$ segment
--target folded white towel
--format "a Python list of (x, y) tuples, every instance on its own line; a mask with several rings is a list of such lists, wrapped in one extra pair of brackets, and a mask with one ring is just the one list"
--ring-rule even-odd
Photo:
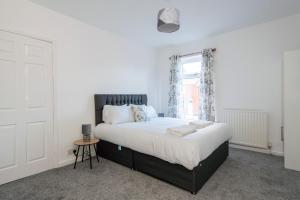
[(189, 123), (189, 125), (197, 127), (196, 128), (196, 129), (200, 129), (204, 128), (213, 124), (213, 123), (212, 121), (200, 120), (196, 120), (198, 121), (193, 121)]
[(167, 129), (167, 133), (169, 133), (180, 137), (183, 136), (190, 134), (196, 131), (196, 127), (195, 126), (187, 125), (183, 125), (181, 126), (169, 128)]

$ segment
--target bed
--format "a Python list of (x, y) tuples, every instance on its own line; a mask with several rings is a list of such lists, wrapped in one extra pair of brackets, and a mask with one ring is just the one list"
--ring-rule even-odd
[(224, 124), (215, 124), (197, 132), (181, 138), (176, 136), (166, 134), (165, 131), (168, 127), (177, 125), (186, 124), (184, 120), (165, 118), (160, 118), (154, 119), (149, 122), (136, 122), (113, 125), (104, 124), (102, 113), (104, 105), (113, 105), (136, 104), (138, 105), (147, 104), (147, 96), (143, 94), (139, 95), (117, 95), (95, 94), (95, 108), (96, 122), (95, 135), (101, 140), (97, 145), (97, 154), (100, 156), (126, 166), (134, 170), (140, 171), (147, 174), (182, 188), (196, 194), (203, 185), (216, 170), (226, 159), (228, 155), (228, 140), (230, 137), (229, 128)]

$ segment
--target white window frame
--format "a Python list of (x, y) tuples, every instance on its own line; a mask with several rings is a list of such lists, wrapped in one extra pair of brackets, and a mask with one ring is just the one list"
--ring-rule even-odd
[[(190, 79), (200, 79), (200, 71), (199, 73), (189, 74), (184, 74), (183, 72), (184, 68), (184, 64), (192, 63), (196, 62), (200, 62), (200, 66), (202, 61), (201, 59), (201, 55), (195, 55), (197, 56), (192, 56), (184, 58), (182, 58), (181, 69), (182, 71), (182, 75), (181, 88), (183, 88), (183, 80)], [(182, 105), (184, 108), (184, 99), (182, 96)], [(184, 112), (182, 116), (184, 116), (187, 114), (185, 113)]]

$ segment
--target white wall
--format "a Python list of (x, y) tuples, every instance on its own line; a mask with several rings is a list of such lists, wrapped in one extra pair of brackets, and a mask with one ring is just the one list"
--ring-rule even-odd
[(0, 29), (16, 31), (52, 40), (56, 43), (54, 48), (55, 56), (55, 108), (57, 120), (57, 131), (59, 147), (57, 159), (60, 165), (68, 163), (74, 156), (67, 153), (72, 147), (72, 142), (80, 137), (81, 127), (82, 123), (94, 123), (94, 106), (93, 95), (96, 93), (148, 93), (149, 103), (156, 104), (151, 83), (153, 79), (155, 66), (155, 50), (141, 46), (112, 33), (98, 29), (34, 4), (25, 0), (0, 0)]
[(216, 74), (216, 102), (218, 119), (221, 119), (223, 108), (230, 108), (262, 109), (268, 111), (270, 115), (269, 129), (270, 139), (273, 146), (271, 151), (275, 154), (282, 154), (283, 149), (283, 145), (280, 139), (280, 127), (282, 123), (282, 72), (282, 64), (283, 52), (289, 50), (300, 48), (300, 15), (296, 15), (289, 17), (243, 29), (202, 40), (176, 46), (173, 46), (160, 49), (158, 53), (158, 77), (160, 86), (159, 97), (161, 104), (158, 109), (167, 113), (169, 66), (168, 57), (173, 54), (179, 53), (183, 54), (191, 52), (196, 52), (204, 48), (217, 48), (215, 68)]

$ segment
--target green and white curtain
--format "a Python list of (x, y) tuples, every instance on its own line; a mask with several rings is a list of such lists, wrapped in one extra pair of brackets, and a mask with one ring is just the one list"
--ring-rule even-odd
[(182, 71), (181, 66), (180, 57), (176, 55), (173, 55), (170, 59), (171, 64), (169, 82), (169, 90), (168, 109), (168, 117), (177, 118), (181, 118), (182, 113), (180, 107), (181, 109), (181, 91), (182, 83), (181, 85), (182, 79), (182, 74), (181, 76)]
[(199, 119), (211, 121), (215, 121), (215, 94), (214, 73), (214, 53), (212, 49), (204, 49), (202, 52), (202, 56), (203, 62), (201, 66), (200, 79), (200, 102)]

